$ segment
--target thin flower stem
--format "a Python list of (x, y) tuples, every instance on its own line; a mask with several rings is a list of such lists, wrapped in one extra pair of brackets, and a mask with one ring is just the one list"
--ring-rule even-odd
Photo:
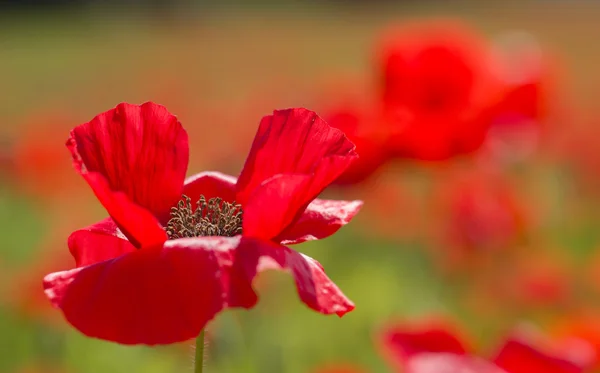
[(204, 361), (203, 363), (204, 357), (204, 331), (203, 329), (197, 338), (196, 337), (195, 356), (195, 364), (194, 373), (202, 373), (203, 371)]

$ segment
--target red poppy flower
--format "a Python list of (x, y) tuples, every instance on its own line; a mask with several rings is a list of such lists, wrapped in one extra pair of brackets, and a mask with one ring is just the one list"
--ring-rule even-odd
[(415, 328), (399, 325), (389, 328), (383, 335), (382, 343), (383, 351), (393, 364), (410, 373), (446, 372), (451, 373), (465, 372), (482, 373), (579, 373), (584, 371), (587, 365), (572, 361), (560, 351), (555, 349), (534, 347), (525, 337), (522, 333), (516, 333), (508, 339), (495, 356), (490, 359), (484, 359), (477, 357), (451, 329), (445, 329), (438, 324), (429, 325), (425, 324)]
[(333, 78), (329, 76), (322, 80), (313, 97), (314, 104), (318, 106), (321, 113), (328, 124), (343, 131), (350, 141), (355, 144), (359, 159), (350, 166), (334, 183), (343, 186), (359, 184), (370, 179), (390, 157), (385, 147), (389, 136), (389, 127), (377, 110), (379, 108), (371, 102), (373, 94), (369, 92), (361, 78), (354, 76), (338, 76)]
[(401, 369), (413, 358), (418, 355), (424, 354), (441, 353), (450, 353), (456, 355), (467, 355), (470, 348), (464, 340), (464, 336), (459, 336), (459, 330), (447, 322), (439, 320), (429, 320), (424, 322), (409, 324), (396, 324), (390, 325), (384, 329), (379, 341), (382, 353), (391, 364)]
[(490, 123), (490, 111), (499, 94), (498, 87), (489, 71), (490, 53), (489, 47), (469, 27), (453, 22), (425, 22), (386, 32), (377, 47), (376, 66), (380, 73), (381, 95), (384, 111), (395, 128), (390, 141), (391, 150), (398, 156), (428, 160), (439, 160), (474, 151), (482, 145)]
[(522, 202), (508, 179), (494, 170), (482, 169), (476, 172), (458, 172), (453, 174), (448, 179), (447, 174), (443, 174), (437, 194), (440, 212), (436, 214), (442, 220), (439, 225), (441, 242), (434, 246), (443, 248), (443, 253), (435, 252), (444, 265), (450, 270), (472, 265), (481, 265), (483, 261), (495, 258), (503, 251), (513, 248), (521, 244), (533, 220), (527, 205)]
[(19, 188), (45, 202), (59, 199), (63, 201), (66, 195), (73, 199), (74, 188), (68, 188), (69, 183), (64, 183), (74, 176), (67, 162), (68, 156), (62, 151), (58, 151), (55, 146), (57, 138), (57, 130), (69, 125), (72, 121), (68, 116), (61, 113), (48, 112), (44, 111), (28, 117), (20, 124), (23, 128), (15, 139), (8, 154), (11, 158), (7, 159), (11, 164), (11, 173)]
[(333, 201), (316, 199), (317, 195), (343, 172), (357, 156), (353, 145), (340, 131), (329, 126), (313, 112), (303, 109), (278, 110), (262, 119), (244, 167), (238, 179), (216, 172), (205, 172), (185, 179), (188, 161), (188, 137), (177, 118), (160, 105), (146, 103), (142, 105), (121, 104), (73, 130), (67, 144), (72, 154), (75, 168), (88, 183), (111, 217), (89, 227), (75, 231), (69, 238), (68, 245), (78, 268), (48, 275), (44, 280), (46, 294), (72, 325), (88, 336), (126, 344), (166, 344), (193, 338), (221, 311), (229, 307), (253, 308), (258, 298), (252, 287), (252, 281), (258, 272), (267, 269), (284, 269), (292, 272), (301, 301), (320, 313), (344, 315), (355, 307), (329, 279), (318, 262), (283, 245), (323, 238), (331, 235), (355, 215), (361, 206), (361, 201)]
[(575, 359), (586, 361), (590, 361), (590, 356), (595, 369), (600, 369), (600, 319), (598, 318), (596, 310), (584, 310), (573, 313), (562, 319), (554, 322), (549, 328), (554, 336), (560, 341), (559, 345), (563, 350), (571, 352)]
[(557, 113), (559, 101), (557, 96), (556, 83), (557, 68), (552, 60), (543, 52), (541, 47), (533, 35), (522, 32), (508, 32), (502, 34), (493, 41), (493, 57), (492, 70), (502, 85), (502, 94), (494, 109), (493, 121), (487, 137), (485, 146), (486, 152), (493, 160), (508, 161), (521, 160), (529, 156), (536, 150), (541, 139), (542, 131), (549, 123), (549, 119)]

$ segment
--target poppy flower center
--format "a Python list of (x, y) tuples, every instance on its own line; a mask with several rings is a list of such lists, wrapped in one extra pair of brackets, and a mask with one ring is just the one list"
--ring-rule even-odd
[(241, 234), (242, 230), (242, 209), (240, 204), (227, 202), (218, 197), (207, 199), (202, 194), (197, 202), (195, 210), (190, 198), (184, 194), (176, 206), (171, 208), (170, 218), (165, 229), (169, 239), (205, 236), (227, 236), (229, 237)]

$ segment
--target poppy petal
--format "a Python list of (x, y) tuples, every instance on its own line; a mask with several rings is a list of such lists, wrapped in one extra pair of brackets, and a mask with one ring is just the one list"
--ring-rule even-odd
[(353, 310), (355, 306), (327, 276), (322, 267), (316, 260), (283, 246), (267, 241), (256, 239), (244, 238), (238, 249), (236, 263), (233, 268), (238, 277), (241, 277), (242, 272), (250, 282), (259, 272), (270, 269), (283, 270), (289, 270), (293, 276), (300, 299), (310, 308), (323, 314), (336, 314), (340, 317)]
[(509, 339), (504, 345), (494, 360), (496, 365), (511, 373), (528, 373), (533, 372), (556, 373), (580, 373), (584, 371), (583, 367), (579, 366), (565, 358), (539, 350), (524, 342), (516, 339)]
[(411, 358), (403, 371), (407, 373), (508, 373), (493, 364), (481, 358), (463, 355), (458, 355), (450, 353), (423, 353)]
[[(262, 213), (276, 216), (279, 220), (273, 222), (275, 226), (284, 229), (300, 216), (310, 202), (326, 187), (344, 172), (357, 157), (354, 146), (342, 132), (330, 126), (313, 112), (306, 109), (290, 109), (275, 111), (272, 115), (263, 117), (248, 157), (237, 183), (237, 201), (244, 205), (244, 211), (247, 215), (251, 209), (258, 209), (250, 214), (256, 217)], [(278, 210), (275, 214), (263, 206), (268, 206), (274, 204), (278, 205)], [(260, 236), (266, 239), (272, 238), (281, 232), (269, 229), (270, 236)], [(293, 185), (275, 185), (278, 183), (290, 183)], [(278, 174), (286, 176), (277, 178)], [(294, 193), (281, 193), (284, 191)]]
[(383, 333), (381, 341), (384, 355), (389, 359), (391, 363), (401, 367), (405, 365), (407, 361), (418, 355), (426, 353), (445, 353), (457, 355), (464, 355), (468, 353), (468, 349), (463, 341), (459, 338), (455, 332), (450, 331), (450, 325), (429, 324), (428, 325), (415, 327), (407, 325), (401, 325), (389, 326)]
[(151, 212), (140, 206), (132, 202), (125, 193), (111, 190), (106, 179), (100, 173), (94, 172), (82, 172), (81, 174), (91, 187), (99, 201), (100, 201), (119, 228), (132, 244), (137, 248), (154, 246), (163, 243), (167, 238), (166, 233), (157, 219)]
[(196, 337), (209, 321), (225, 307), (223, 278), (221, 274), (222, 258), (220, 254), (228, 255), (239, 242), (239, 238), (207, 237), (167, 241), (164, 245), (134, 251), (116, 258), (85, 267), (50, 274), (44, 278), (45, 292), (55, 306), (61, 309), (68, 321), (84, 335), (125, 344), (168, 344)]
[(107, 218), (97, 223), (74, 232), (68, 237), (68, 246), (71, 253), (75, 259), (77, 267), (82, 267), (118, 257), (119, 256), (135, 250), (135, 248), (126, 238), (111, 218)]
[[(67, 145), (72, 154), (74, 167), (88, 182), (96, 194), (106, 197), (110, 192), (121, 192), (134, 204), (144, 208), (160, 219), (167, 217), (170, 209), (180, 198), (187, 169), (189, 154), (188, 137), (180, 122), (162, 106), (150, 102), (140, 105), (123, 103), (114, 108), (95, 117), (89, 122), (76, 127), (71, 132)], [(114, 211), (118, 206), (111, 205), (106, 198), (100, 200), (122, 228), (126, 222), (122, 222)], [(104, 178), (105, 183), (98, 183), (99, 178)]]
[(198, 201), (201, 195), (202, 195), (208, 200), (215, 197), (219, 197), (228, 202), (234, 202), (236, 194), (235, 193), (236, 178), (232, 176), (218, 172), (211, 171), (209, 172), (204, 172), (188, 177), (185, 181), (183, 192), (183, 194), (189, 197), (194, 203)]
[(265, 182), (253, 193), (244, 206), (243, 221), (243, 230), (244, 236), (262, 238), (268, 240), (276, 237), (293, 221), (296, 210), (289, 207), (299, 204), (302, 197), (302, 192), (307, 189), (311, 181), (311, 177), (307, 175), (282, 175), (280, 174), (273, 177)]
[(358, 200), (352, 201), (315, 199), (309, 204), (307, 208), (298, 220), (292, 225), (287, 228), (279, 237), (278, 241), (285, 245), (301, 243), (305, 241), (323, 239), (333, 234), (344, 225), (348, 224), (352, 218), (356, 215), (364, 203)]

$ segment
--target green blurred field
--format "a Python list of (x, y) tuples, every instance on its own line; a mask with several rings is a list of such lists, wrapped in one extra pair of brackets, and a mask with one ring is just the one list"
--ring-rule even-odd
[[(69, 113), (73, 121), (55, 129), (66, 134), (69, 128), (122, 101), (135, 102), (157, 100), (179, 116), (192, 138), (190, 173), (217, 167), (236, 174), (245, 154), (237, 154), (240, 144), (248, 144), (260, 116), (276, 108), (312, 105), (311, 93), (321, 81), (339, 75), (365, 76), (369, 72), (371, 44), (381, 26), (427, 16), (461, 16), (489, 35), (508, 29), (528, 30), (538, 37), (544, 47), (558, 55), (567, 74), (565, 88), (581, 109), (597, 108), (595, 92), (600, 81), (600, 50), (596, 48), (600, 27), (600, 5), (582, 1), (524, 1), (483, 3), (441, 2), (431, 5), (375, 5), (366, 10), (336, 7), (279, 6), (275, 9), (214, 9), (179, 22), (159, 23), (122, 16), (101, 17), (68, 14), (21, 16), (3, 20), (0, 28), (0, 139), (13, 140), (24, 130), (23, 117), (52, 108)], [(445, 313), (455, 314), (485, 348), (489, 348), (509, 324), (522, 317), (511, 314), (504, 319), (474, 313), (462, 305), (458, 296), (459, 284), (449, 283), (434, 270), (422, 248), (423, 242), (413, 239), (387, 239), (370, 232), (374, 223), (367, 213), (327, 240), (295, 247), (320, 261), (331, 277), (358, 307), (342, 319), (315, 314), (300, 303), (288, 275), (268, 272), (261, 277), (261, 303), (253, 310), (224, 313), (208, 328), (215, 338), (208, 344), (207, 372), (307, 373), (320, 365), (337, 362), (354, 362), (374, 372), (387, 371), (373, 341), (373, 333), (390, 318)], [(85, 338), (64, 323), (48, 325), (45, 321), (21, 315), (6, 302), (0, 306), (0, 372), (24, 372), (23, 367), (40, 366), (51, 372), (100, 373), (159, 373), (192, 371), (192, 346), (155, 348), (125, 347)], [(0, 257), (4, 273), (1, 278), (7, 285), (18, 273), (24, 273), (46, 247), (48, 237), (67, 233), (105, 216), (82, 182), (69, 186), (84, 196), (71, 203), (68, 198), (44, 206), (22, 191), (0, 184)], [(555, 226), (546, 226), (549, 241), (583, 252), (592, 249), (598, 237), (595, 227), (565, 226), (560, 231), (561, 200), (555, 200), (549, 210), (559, 218)], [(545, 193), (564, 192), (565, 185), (545, 183), (555, 178), (554, 171), (542, 168), (524, 181)], [(236, 157), (223, 161), (234, 145)], [(409, 176), (418, 190), (419, 174)], [(215, 155), (219, 160), (215, 166), (207, 154)], [(63, 162), (70, 163), (66, 149)]]

